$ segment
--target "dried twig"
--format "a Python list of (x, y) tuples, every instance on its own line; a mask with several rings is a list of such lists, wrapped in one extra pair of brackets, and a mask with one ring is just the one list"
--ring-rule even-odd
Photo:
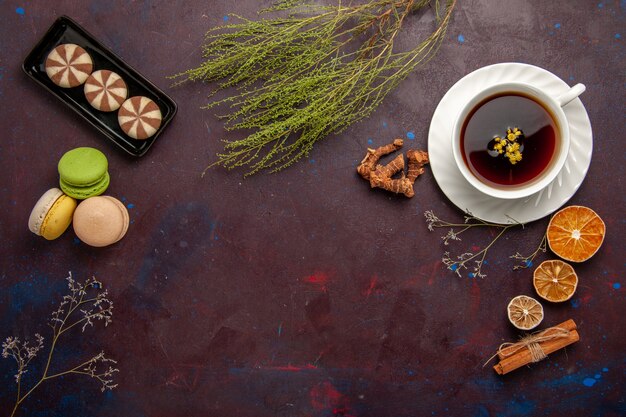
[[(79, 283), (74, 280), (70, 272), (67, 278), (70, 293), (64, 296), (57, 310), (52, 313), (48, 324), (52, 329), (52, 340), (44, 370), (40, 378), (27, 392), (23, 393), (22, 379), (30, 362), (44, 346), (44, 339), (39, 333), (35, 334), (36, 344), (31, 346), (27, 340), (22, 341), (16, 337), (7, 337), (2, 344), (2, 358), (12, 357), (17, 363), (17, 371), (14, 376), (17, 386), (16, 400), (10, 416), (13, 417), (22, 403), (45, 381), (61, 376), (71, 374), (87, 375), (98, 380), (101, 384), (101, 391), (114, 389), (118, 385), (113, 383), (113, 374), (120, 371), (113, 366), (118, 362), (109, 358), (102, 352), (83, 362), (67, 370), (53, 374), (49, 373), (54, 352), (61, 336), (74, 327), (80, 327), (83, 333), (88, 326), (93, 326), (96, 320), (102, 321), (106, 327), (112, 320), (113, 303), (107, 298), (108, 294), (107, 290), (102, 290), (102, 283), (94, 278), (87, 279), (84, 283)], [(106, 369), (98, 369), (101, 364)]]
[[(435, 228), (449, 228), (448, 232), (442, 238), (444, 245), (448, 246), (451, 241), (461, 241), (460, 235), (466, 231), (478, 227), (484, 227), (500, 229), (499, 233), (492, 239), (490, 243), (478, 252), (466, 252), (456, 256), (453, 258), (447, 250), (441, 260), (448, 268), (460, 276), (461, 269), (467, 269), (470, 263), (475, 264), (469, 277), (484, 277), (487, 275), (482, 273), (482, 267), (485, 263), (486, 256), (488, 252), (493, 246), (510, 228), (517, 227), (525, 227), (523, 224), (509, 217), (510, 224), (500, 224), (487, 222), (475, 217), (468, 210), (465, 215), (463, 223), (454, 223), (439, 219), (431, 209), (424, 213), (429, 230), (433, 232)], [(518, 252), (510, 257), (520, 261), (521, 265), (516, 265), (514, 269), (526, 268), (532, 265), (532, 261), (540, 251), (545, 252), (545, 236), (537, 250), (530, 255), (525, 257)]]

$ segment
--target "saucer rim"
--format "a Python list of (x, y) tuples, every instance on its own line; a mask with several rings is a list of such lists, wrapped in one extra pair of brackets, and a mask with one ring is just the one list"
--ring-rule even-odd
[[(564, 110), (570, 127), (576, 122), (582, 130), (575, 135), (580, 144), (581, 149), (576, 150), (571, 148), (564, 166), (555, 179), (544, 188), (529, 196), (511, 199), (494, 197), (481, 192), (470, 185), (457, 167), (452, 156), (452, 123), (444, 123), (448, 126), (435, 125), (443, 113), (456, 115), (463, 107), (464, 100), (474, 95), (463, 86), (467, 83), (481, 83), (482, 88), (500, 83), (517, 81), (536, 86), (541, 82), (553, 88), (572, 88), (564, 80), (547, 70), (530, 64), (514, 62), (508, 62), (484, 66), (469, 73), (454, 83), (444, 95), (438, 104), (431, 119), (428, 137), (428, 146), (433, 174), (440, 189), (455, 206), (483, 220), (495, 223), (504, 224), (514, 222), (527, 223), (541, 219), (562, 207), (576, 192), (584, 180), (590, 166), (593, 148), (593, 133), (587, 112), (580, 98), (573, 100)], [(535, 204), (514, 216), (506, 212), (514, 204), (529, 206), (532, 200), (536, 200)], [(477, 202), (467, 201), (471, 198), (455, 195), (457, 190), (462, 190), (475, 199), (483, 200), (483, 207)], [(452, 183), (454, 187), (450, 186), (450, 181), (444, 181), (446, 176), (458, 177), (459, 184)], [(445, 146), (450, 152), (431, 152), (436, 146)], [(571, 178), (572, 173), (576, 175), (576, 179)]]

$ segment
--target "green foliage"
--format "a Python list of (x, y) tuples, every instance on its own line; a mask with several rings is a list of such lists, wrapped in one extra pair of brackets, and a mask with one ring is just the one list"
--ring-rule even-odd
[[(230, 168), (246, 166), (249, 176), (262, 170), (279, 171), (306, 156), (317, 142), (331, 134), (340, 132), (371, 114), (387, 95), (418, 66), (428, 61), (435, 53), (444, 37), (456, 0), (446, 0), (445, 6), (426, 0), (373, 0), (361, 5), (347, 5), (325, 6), (304, 4), (299, 0), (282, 0), (266, 11), (288, 10), (289, 15), (256, 21), (234, 16), (237, 22), (209, 30), (203, 52), (204, 62), (198, 67), (174, 76), (184, 81), (216, 82), (217, 87), (211, 95), (222, 89), (235, 88), (234, 93), (226, 98), (212, 101), (206, 108), (227, 104), (230, 112), (223, 116), (227, 130), (251, 129), (251, 133), (242, 140), (227, 141), (215, 164)], [(412, 13), (429, 6), (435, 10), (437, 27), (412, 50), (405, 52), (394, 51), (394, 43), (406, 18)]]

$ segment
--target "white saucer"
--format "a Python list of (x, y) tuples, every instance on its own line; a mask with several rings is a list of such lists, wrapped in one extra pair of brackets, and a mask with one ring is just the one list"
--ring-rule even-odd
[(580, 99), (575, 99), (563, 108), (570, 125), (571, 145), (569, 154), (563, 169), (552, 183), (542, 190), (528, 197), (517, 199), (499, 199), (485, 195), (471, 186), (457, 168), (452, 152), (451, 139), (454, 120), (467, 100), (484, 88), (497, 83), (515, 81), (528, 83), (556, 96), (571, 88), (563, 80), (546, 70), (531, 65), (518, 63), (502, 63), (481, 68), (465, 76), (450, 88), (440, 102), (434, 113), (429, 130), (428, 148), (430, 163), (435, 179), (446, 196), (461, 210), (471, 212), (474, 216), (489, 222), (505, 224), (514, 220), (521, 223), (526, 223), (540, 219), (554, 212), (570, 199), (580, 186), (590, 165), (593, 143), (591, 125), (586, 111)]

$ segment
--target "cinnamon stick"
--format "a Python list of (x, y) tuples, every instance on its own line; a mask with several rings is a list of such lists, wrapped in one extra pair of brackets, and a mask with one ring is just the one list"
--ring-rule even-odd
[[(547, 336), (554, 334), (558, 331), (557, 327), (563, 329), (570, 331), (577, 330), (577, 326), (575, 322), (571, 319), (570, 319), (562, 323), (547, 330), (545, 334)], [(501, 360), (511, 357), (515, 346), (510, 346), (502, 349), (498, 352), (498, 358)], [(548, 352), (545, 353), (548, 354)]]
[[(541, 332), (537, 337), (540, 341), (536, 343), (544, 354), (547, 355), (563, 348), (580, 340), (579, 334), (576, 329), (576, 325), (571, 319), (565, 322)], [(503, 375), (524, 366), (537, 361), (533, 356), (530, 346), (524, 346), (527, 342), (519, 342), (508, 346), (499, 350), (498, 355), (501, 361), (493, 367), (498, 374)], [(533, 336), (528, 336), (531, 341)]]

